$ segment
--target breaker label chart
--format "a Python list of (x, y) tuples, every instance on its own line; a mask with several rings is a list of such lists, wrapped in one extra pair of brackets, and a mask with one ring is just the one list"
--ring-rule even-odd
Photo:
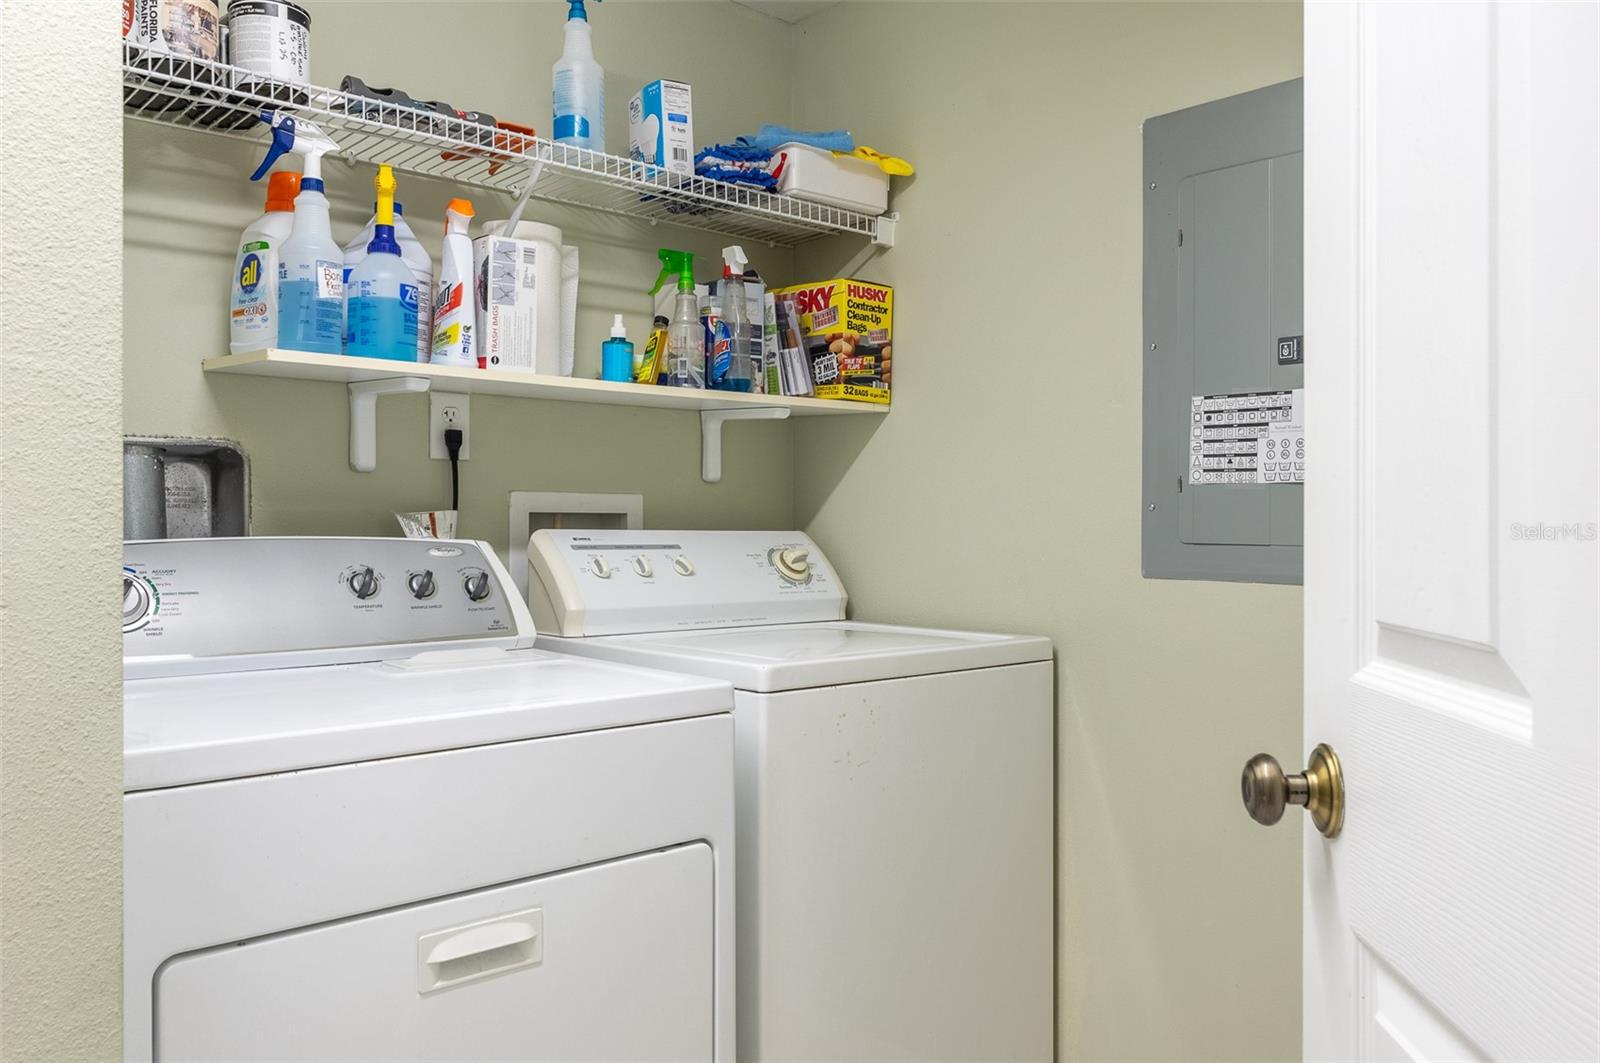
[(1305, 449), (1302, 389), (1280, 391), (1192, 396), (1191, 403), (1189, 482), (1195, 485), (1304, 483)]

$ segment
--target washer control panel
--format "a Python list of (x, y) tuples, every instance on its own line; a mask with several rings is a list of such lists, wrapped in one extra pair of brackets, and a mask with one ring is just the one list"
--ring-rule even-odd
[(125, 667), (141, 661), (140, 674), (169, 674), (289, 665), (281, 654), (311, 655), (304, 663), (375, 660), (464, 644), (526, 644), (533, 636), (515, 588), (486, 544), (473, 541), (261, 537), (129, 542), (124, 547), (122, 598)]
[(826, 559), (806, 535), (796, 532), (598, 530), (540, 530), (529, 543), (529, 603), (539, 632), (569, 636), (636, 633), (707, 627), (729, 627), (844, 619), (847, 595)]

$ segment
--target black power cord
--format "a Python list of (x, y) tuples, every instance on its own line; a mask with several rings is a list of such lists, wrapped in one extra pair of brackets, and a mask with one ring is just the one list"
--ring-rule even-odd
[(462, 429), (451, 428), (444, 431), (444, 440), (451, 465), (451, 509), (459, 513), (459, 457), (464, 439)]

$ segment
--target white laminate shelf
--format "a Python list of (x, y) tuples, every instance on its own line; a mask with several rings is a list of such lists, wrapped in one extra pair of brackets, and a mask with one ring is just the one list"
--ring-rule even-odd
[(430, 388), (443, 391), (693, 411), (730, 411), (779, 408), (794, 416), (881, 415), (887, 412), (887, 406), (838, 400), (677, 388), (499, 370), (489, 370), (311, 353), (290, 350), (270, 349), (210, 358), (202, 363), (206, 373), (331, 381), (349, 384), (401, 378), (419, 378), (428, 381)]
[(436, 390), (597, 404), (683, 410), (699, 414), (702, 438), (702, 478), (710, 484), (720, 481), (722, 473), (722, 427), (729, 420), (781, 420), (793, 416), (881, 416), (889, 411), (887, 406), (838, 400), (677, 388), (557, 376), (267, 349), (210, 358), (202, 363), (207, 374), (315, 380), (346, 384), (350, 394), (350, 465), (358, 472), (374, 471), (377, 460), (376, 400), (383, 395)]

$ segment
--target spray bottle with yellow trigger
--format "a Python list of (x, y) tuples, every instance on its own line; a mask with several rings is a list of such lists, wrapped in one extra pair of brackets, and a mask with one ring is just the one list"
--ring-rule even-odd
[(340, 355), (344, 332), (343, 252), (332, 238), (329, 210), (320, 169), (322, 155), (339, 151), (339, 146), (312, 122), (273, 111), (263, 111), (259, 118), (272, 129), (273, 138), (265, 158), (250, 178), (254, 182), (264, 176), (280, 156), (287, 152), (303, 156), (303, 173), (295, 199), (292, 227), (280, 250), (277, 266), (278, 345), (285, 348), (335, 355)]
[(692, 253), (661, 248), (658, 252), (663, 267), (650, 294), (658, 291), (675, 274), (677, 291), (674, 311), (667, 328), (667, 358), (664, 368), (666, 386), (705, 388), (705, 356), (704, 335), (695, 288)]
[(378, 205), (374, 236), (365, 259), (353, 269), (347, 287), (347, 352), (350, 356), (417, 362), (418, 296), (416, 276), (403, 260), (394, 229), (394, 199), (396, 183), (391, 166), (381, 164), (375, 182)]

